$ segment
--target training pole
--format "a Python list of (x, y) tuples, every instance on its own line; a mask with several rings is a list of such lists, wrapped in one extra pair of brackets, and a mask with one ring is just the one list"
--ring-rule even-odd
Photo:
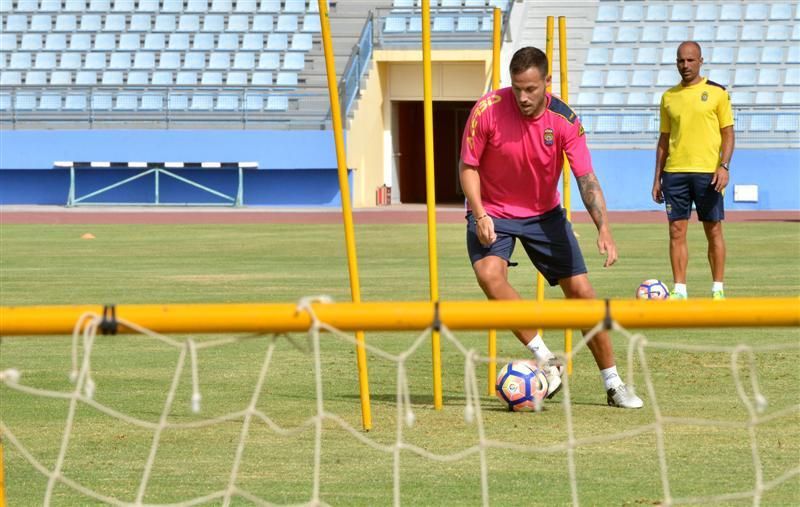
[[(563, 15), (558, 18), (559, 26), (560, 87), (561, 99), (569, 105), (568, 94), (567, 44), (566, 27), (566, 19)], [(567, 220), (571, 222), (571, 189), (570, 184), (571, 180), (569, 160), (564, 156), (562, 179), (562, 200), (566, 213)], [(571, 328), (565, 328), (564, 335), (564, 340), (565, 352), (569, 358), (566, 366), (568, 375), (571, 375), (573, 370), (573, 363), (571, 354), (573, 337)]]
[[(500, 61), (502, 26), (502, 12), (499, 8), (495, 7), (493, 11), (492, 66), (492, 89), (497, 90), (500, 86)], [(488, 333), (488, 355), (489, 361), (487, 366), (488, 372), (488, 394), (492, 396), (495, 392), (495, 384), (497, 372), (496, 356), (497, 350), (496, 334), (496, 329), (490, 329)]]
[[(435, 180), (434, 161), (432, 97), (432, 84), (430, 26), (430, 0), (422, 0), (422, 35), (424, 102), (424, 116), (426, 193), (429, 265), (430, 291), (430, 300), (436, 304), (439, 300), (436, 224)], [(431, 335), (434, 400), (434, 407), (437, 411), (443, 408), (442, 392), (442, 378), (440, 336), (439, 329), (433, 328)]]
[[(337, 159), (338, 179), (340, 188), (349, 275), (352, 301), (358, 304), (361, 300), (359, 278), (356, 251), (348, 173), (344, 145), (344, 141), (340, 103), (334, 63), (334, 56), (331, 42), (327, 0), (318, 0), (320, 21), (326, 65), (327, 77), (331, 108), (331, 117), (333, 126)], [(359, 386), (362, 414), (362, 428), (368, 432), (372, 427), (367, 362), (363, 330), (356, 330), (356, 345)]]

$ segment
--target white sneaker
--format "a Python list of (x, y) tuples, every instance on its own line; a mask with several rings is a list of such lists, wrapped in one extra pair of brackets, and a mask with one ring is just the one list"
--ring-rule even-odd
[(628, 388), (624, 383), (615, 388), (611, 388), (607, 390), (607, 405), (615, 407), (637, 409), (643, 407), (643, 402), (634, 392), (633, 388)]
[(549, 364), (543, 368), (548, 382), (548, 387), (546, 397), (546, 399), (550, 399), (560, 391), (562, 387), (562, 382), (561, 378), (564, 372), (564, 366), (558, 363), (554, 364)]

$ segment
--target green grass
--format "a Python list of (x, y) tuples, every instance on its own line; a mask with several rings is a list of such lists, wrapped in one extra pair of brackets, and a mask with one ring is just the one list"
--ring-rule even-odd
[[(0, 231), (0, 297), (2, 305), (127, 303), (292, 302), (307, 295), (326, 294), (341, 302), (350, 299), (342, 226), (305, 225), (187, 226), (1, 226)], [(655, 422), (655, 401), (663, 416), (742, 423), (749, 417), (732, 380), (730, 354), (686, 352), (678, 346), (695, 344), (764, 346), (799, 342), (799, 329), (757, 329), (647, 330), (647, 340), (675, 346), (647, 349), (647, 362), (658, 400), (647, 397), (641, 362), (635, 361), (634, 379), (647, 404), (642, 411), (608, 409), (593, 360), (585, 353), (578, 356), (570, 383), (574, 434), (577, 439), (611, 436)], [(663, 435), (672, 498), (722, 494), (754, 490), (755, 476), (749, 433), (745, 428), (668, 424)], [(82, 405), (77, 412), (63, 474), (91, 489), (127, 502), (134, 500), (154, 432), (141, 429)], [(178, 351), (157, 341), (132, 336), (98, 337), (91, 360), (97, 400), (131, 416), (157, 422), (176, 366)], [(766, 415), (788, 411), (754, 428), (764, 483), (794, 470), (794, 477), (762, 495), (762, 505), (800, 504), (800, 477), (796, 474), (800, 453), (800, 355), (796, 348), (755, 354), (760, 387), (769, 402)], [(177, 503), (226, 487), (242, 423), (234, 420), (208, 428), (163, 432), (144, 502)], [(639, 435), (581, 445), (575, 451), (578, 496), (582, 505), (654, 505), (664, 499), (654, 430)], [(725, 228), (729, 251), (726, 291), (729, 297), (796, 296), (800, 291), (800, 223), (730, 223)], [(464, 420), (464, 359), (454, 346), (443, 339), (445, 409), (432, 410), (430, 348), (426, 342), (407, 362), (415, 425), (402, 428), (404, 441), (437, 454), (451, 454), (478, 444), (478, 427)], [(357, 239), (362, 297), (367, 301), (428, 299), (426, 227), (413, 225), (358, 226)], [(314, 439), (312, 428), (289, 437), (276, 435), (263, 423), (252, 425), (236, 485), (272, 503), (297, 503), (311, 499)], [(320, 498), (331, 505), (385, 505), (393, 503), (393, 455), (366, 446), (331, 421), (324, 422)], [(188, 422), (243, 409), (249, 401), (271, 337), (261, 337), (199, 352), (203, 413), (194, 416), (189, 409), (191, 375), (185, 368), (170, 417), (171, 422)], [(666, 225), (617, 225), (614, 230), (620, 251), (619, 265), (603, 270), (592, 226), (576, 225), (593, 282), (600, 297), (630, 298), (641, 279), (670, 280)], [(490, 504), (569, 505), (571, 497), (566, 452), (532, 453), (492, 448), (487, 450)], [(400, 461), (401, 503), (408, 505), (477, 505), (481, 503), (479, 455), (443, 464), (403, 450)], [(310, 356), (280, 338), (257, 406), (283, 427), (294, 427), (315, 413), (313, 364)], [(1, 384), (0, 418), (42, 464), (52, 468), (58, 454), (67, 412), (67, 402), (22, 394)], [(23, 372), (21, 384), (69, 392), (70, 344), (69, 337), (5, 337), (0, 345), (0, 371), (13, 367)], [(563, 444), (568, 435), (562, 395), (539, 414), (507, 413), (492, 396), (482, 395), (485, 434), (492, 440), (539, 446)], [(325, 334), (320, 347), (325, 408), (360, 429), (360, 412), (354, 349), (348, 342)], [(443, 300), (483, 300), (466, 257), (462, 225), (439, 225), (440, 293)], [(397, 365), (369, 353), (373, 430), (364, 435), (382, 445), (392, 445), (397, 439)], [(8, 505), (41, 505), (47, 482), (6, 439), (4, 451)], [(690, 229), (689, 296), (707, 297), (710, 285), (702, 228), (694, 222)], [(407, 350), (417, 333), (367, 333), (367, 342), (393, 354)], [(520, 247), (511, 280), (526, 297), (534, 298), (535, 279)], [(97, 503), (59, 484), (55, 490), (54, 505), (91, 505)], [(526, 354), (509, 332), (499, 332), (499, 355), (522, 356)], [(469, 348), (485, 351), (485, 333), (465, 332), (456, 335)], [(624, 335), (612, 335), (623, 375), (627, 375)], [(561, 347), (561, 332), (545, 334), (552, 348)], [(485, 369), (478, 369), (479, 388), (486, 390)], [(748, 394), (750, 386), (745, 359), (740, 360)], [(748, 499), (724, 501), (724, 505), (753, 505)], [(561, 298), (559, 290), (548, 288), (546, 298)], [(91, 231), (97, 239), (80, 240), (82, 233)]]

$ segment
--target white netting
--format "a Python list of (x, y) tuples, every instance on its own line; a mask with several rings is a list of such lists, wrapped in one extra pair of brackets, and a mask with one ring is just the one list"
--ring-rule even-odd
[[(654, 434), (661, 488), (659, 503), (663, 505), (721, 503), (744, 499), (757, 506), (765, 493), (800, 475), (800, 466), (796, 460), (769, 480), (765, 478), (757, 431), (760, 426), (796, 417), (800, 410), (800, 403), (794, 403), (766, 414), (767, 401), (761, 391), (755, 353), (798, 352), (800, 343), (762, 346), (699, 346), (649, 342), (642, 334), (633, 334), (613, 322), (613, 328), (627, 339), (627, 378), (630, 387), (637, 365), (644, 381), (645, 409), (653, 414), (652, 422), (615, 432), (580, 438), (574, 430), (574, 414), (569, 377), (565, 376), (561, 399), (566, 439), (558, 443), (538, 446), (494, 439), (487, 430), (481, 405), (485, 384), (479, 381), (478, 368), (484, 367), (490, 359), (463, 344), (444, 325), (441, 329), (443, 338), (460, 352), (464, 360), (464, 419), (475, 428), (478, 443), (451, 453), (437, 453), (404, 439), (404, 429), (415, 425), (415, 411), (407, 370), (408, 360), (430, 339), (431, 329), (424, 330), (402, 353), (391, 354), (373, 345), (366, 344), (368, 353), (396, 364), (396, 435), (392, 444), (381, 443), (325, 408), (320, 347), (321, 332), (355, 346), (353, 335), (338, 331), (317, 318), (310, 303), (320, 298), (301, 300), (297, 311), (309, 312), (312, 320), (307, 342), (282, 334), (269, 337), (263, 359), (249, 402), (239, 410), (211, 418), (180, 422), (170, 420), (188, 359), (190, 370), (192, 412), (202, 414), (201, 381), (198, 352), (227, 346), (254, 337), (233, 337), (201, 342), (191, 339), (179, 341), (143, 328), (132, 322), (118, 318), (120, 324), (178, 350), (179, 354), (161, 412), (154, 421), (132, 416), (95, 400), (96, 387), (92, 374), (92, 353), (103, 317), (87, 313), (76, 324), (73, 339), (71, 380), (75, 386), (69, 391), (55, 391), (26, 386), (19, 370), (12, 368), (0, 372), (0, 379), (8, 388), (34, 396), (66, 400), (68, 409), (55, 465), (46, 467), (28, 448), (1, 416), (0, 427), (7, 448), (12, 447), (48, 480), (43, 504), (50, 505), (57, 485), (63, 485), (89, 498), (114, 505), (154, 505), (145, 501), (162, 439), (166, 432), (234, 424), (238, 425), (238, 437), (226, 487), (200, 496), (160, 505), (197, 505), (211, 502), (226, 505), (237, 499), (260, 505), (276, 505), (270, 498), (262, 498), (241, 486), (239, 476), (249, 434), (254, 425), (263, 425), (277, 435), (288, 437), (313, 427), (313, 475), (306, 505), (328, 505), (321, 494), (323, 437), (326, 422), (332, 423), (361, 444), (392, 457), (392, 498), (395, 505), (401, 504), (401, 455), (406, 452), (437, 463), (457, 462), (477, 455), (480, 469), (480, 503), (490, 505), (491, 496), (487, 453), (492, 449), (501, 449), (530, 455), (559, 453), (565, 456), (571, 503), (578, 506), (580, 498), (577, 451), (588, 446), (627, 440), (646, 434)], [(75, 414), (81, 404), (152, 433), (148, 453), (133, 497), (125, 499), (106, 494), (69, 477), (63, 471), (76, 421)], [(714, 353), (728, 355), (735, 389), (746, 415), (744, 420), (718, 420), (699, 417), (673, 417), (663, 413), (651, 370), (648, 366), (646, 350), (677, 351), (692, 354)], [(727, 428), (748, 432), (753, 476), (743, 475), (740, 489), (719, 494), (674, 497), (666, 441), (670, 425)], [(313, 364), (315, 414), (293, 427), (282, 427), (259, 407), (268, 373), (274, 365), (275, 344), (285, 339), (299, 350), (307, 351)], [(599, 323), (572, 351), (573, 357), (586, 349), (586, 342), (604, 327)], [(498, 358), (498, 362), (512, 359)]]

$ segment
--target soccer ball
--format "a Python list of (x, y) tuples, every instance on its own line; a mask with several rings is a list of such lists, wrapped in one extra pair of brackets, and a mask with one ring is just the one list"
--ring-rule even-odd
[(512, 411), (535, 411), (540, 409), (541, 404), (547, 393), (548, 385), (547, 379), (544, 373), (534, 361), (514, 361), (504, 365), (499, 374), (496, 381), (496, 396)]
[(636, 299), (657, 300), (665, 300), (669, 298), (669, 291), (666, 285), (658, 279), (649, 279), (642, 282), (636, 290)]

